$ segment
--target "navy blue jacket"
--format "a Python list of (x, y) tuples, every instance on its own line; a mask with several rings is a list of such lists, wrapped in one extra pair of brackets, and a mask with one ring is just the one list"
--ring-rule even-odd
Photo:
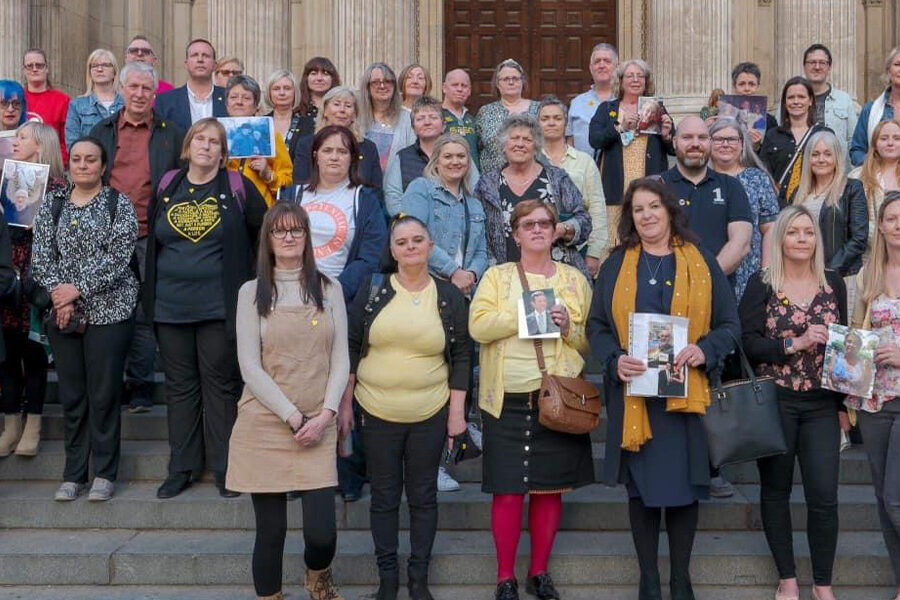
[[(190, 129), (192, 122), (189, 99), (186, 84), (157, 96), (155, 110), (165, 119), (175, 123), (185, 132)], [(225, 104), (225, 89), (214, 85), (213, 94), (213, 117), (224, 117), (228, 116)]]
[[(360, 152), (359, 176), (366, 185), (380, 190), (383, 186), (383, 174), (377, 148), (373, 142), (364, 138), (359, 144)], [(311, 169), (313, 134), (300, 137), (296, 142), (292, 154), (294, 183), (299, 184), (309, 181)]]

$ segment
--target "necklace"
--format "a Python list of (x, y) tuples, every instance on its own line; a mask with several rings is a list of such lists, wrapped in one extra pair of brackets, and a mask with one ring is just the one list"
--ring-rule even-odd
[(647, 257), (647, 253), (643, 253), (644, 258), (647, 265), (648, 271), (651, 271), (651, 276), (648, 282), (652, 285), (656, 285), (657, 283), (656, 275), (665, 257), (660, 257), (655, 269), (651, 269), (650, 263)]

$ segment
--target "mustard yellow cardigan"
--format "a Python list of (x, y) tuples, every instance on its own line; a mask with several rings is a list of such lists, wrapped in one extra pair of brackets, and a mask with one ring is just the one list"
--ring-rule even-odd
[(273, 205), (277, 198), (277, 194), (280, 187), (293, 184), (293, 166), (289, 152), (280, 134), (276, 133), (275, 138), (276, 156), (267, 159), (269, 168), (274, 172), (271, 182), (264, 181), (257, 172), (250, 168), (250, 159), (246, 160), (242, 170), (241, 165), (242, 159), (232, 158), (227, 163), (227, 170), (240, 172), (255, 185), (269, 207)]

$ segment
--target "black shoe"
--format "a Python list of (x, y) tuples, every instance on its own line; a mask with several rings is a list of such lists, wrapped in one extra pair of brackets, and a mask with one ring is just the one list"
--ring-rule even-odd
[(359, 501), (361, 497), (360, 493), (353, 492), (350, 492), (342, 494), (342, 498), (344, 502), (349, 503), (355, 502)]
[(685, 575), (681, 576), (672, 574), (674, 575), (670, 579), (670, 594), (671, 600), (695, 600), (695, 596), (693, 591), (691, 582), (689, 576)]
[(434, 600), (434, 599), (428, 588), (427, 571), (427, 565), (423, 566), (410, 566), (408, 569), (408, 589), (410, 600)]
[(653, 575), (649, 576), (641, 575), (639, 589), (639, 600), (663, 600), (658, 572)]
[(241, 494), (237, 492), (226, 489), (226, 477), (224, 472), (220, 472), (216, 471), (215, 474), (215, 480), (220, 496), (224, 498), (232, 498), (239, 497)]
[(379, 573), (379, 586), (374, 600), (397, 600), (399, 589), (399, 574), (395, 571), (393, 572), (383, 572)]
[(547, 572), (528, 577), (526, 583), (526, 593), (535, 596), (541, 600), (560, 600), (560, 596), (558, 592), (555, 588), (552, 579)]
[(519, 600), (517, 581), (514, 579), (510, 579), (501, 582), (497, 585), (495, 593), (495, 600)]
[(178, 472), (169, 475), (157, 491), (157, 498), (162, 499), (167, 499), (172, 498), (178, 495), (191, 485), (191, 476), (190, 472)]
[(152, 402), (148, 399), (143, 399), (134, 397), (126, 409), (128, 413), (133, 414), (147, 413), (151, 411), (153, 407)]

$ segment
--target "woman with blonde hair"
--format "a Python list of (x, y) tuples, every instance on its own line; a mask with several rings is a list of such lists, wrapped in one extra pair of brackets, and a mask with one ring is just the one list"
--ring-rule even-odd
[(123, 98), (118, 92), (118, 64), (115, 56), (110, 50), (99, 48), (90, 53), (86, 65), (86, 90), (84, 94), (70, 101), (65, 126), (65, 141), (67, 148), (78, 138), (88, 135), (95, 124), (117, 112), (123, 105)]
[(881, 121), (893, 120), (895, 116), (894, 106), (900, 106), (900, 47), (895, 47), (888, 54), (885, 64), (883, 80), (887, 87), (876, 99), (866, 103), (861, 110), (853, 135), (850, 147), (850, 162), (855, 166), (861, 165), (865, 157), (874, 135), (875, 126)]
[[(889, 327), (893, 337), (876, 348), (874, 357), (876, 368), (872, 397), (868, 399), (850, 396), (845, 400), (846, 407), (855, 409), (871, 469), (883, 536), (893, 568), (898, 593), (893, 600), (900, 600), (900, 484), (900, 439), (896, 436), (900, 428), (900, 406), (896, 394), (900, 386), (900, 347), (897, 342), (900, 337), (900, 192), (892, 191), (887, 193), (878, 211), (872, 257), (862, 272), (860, 288), (852, 321), (853, 327), (876, 330)], [(877, 143), (878, 135), (873, 137), (873, 145)]]
[(416, 141), (409, 113), (404, 111), (397, 83), (397, 77), (388, 65), (382, 62), (369, 64), (362, 77), (359, 90), (360, 98), (359, 112), (360, 130), (364, 136), (373, 142), (378, 150), (380, 168), (384, 171), (390, 158), (398, 152)]
[(874, 129), (871, 144), (862, 165), (848, 173), (848, 178), (859, 179), (862, 183), (866, 198), (869, 218), (868, 238), (869, 242), (863, 258), (864, 263), (868, 261), (876, 231), (876, 217), (887, 192), (900, 189), (900, 122), (894, 119), (879, 122)]
[(825, 348), (829, 324), (847, 324), (846, 288), (840, 274), (825, 268), (826, 241), (809, 206), (797, 203), (782, 210), (772, 230), (769, 267), (750, 278), (740, 304), (743, 349), (759, 376), (770, 376), (775, 380), (787, 450), (785, 454), (757, 460), (761, 485), (760, 496), (763, 527), (780, 579), (775, 600), (800, 600), (794, 557), (790, 502), (796, 461), (800, 463), (807, 510), (807, 527), (812, 567), (814, 600), (834, 600), (831, 584), (838, 533), (839, 409), (843, 395), (821, 388)]
[(408, 110), (412, 110), (412, 106), (416, 99), (430, 94), (433, 85), (431, 76), (426, 68), (416, 62), (407, 66), (401, 71), (398, 81), (403, 107)]
[(293, 154), (293, 141), (309, 131), (304, 131), (303, 123), (308, 121), (307, 129), (311, 128), (311, 121), (303, 118), (297, 110), (299, 95), (299, 90), (296, 78), (290, 70), (280, 69), (273, 72), (268, 78), (264, 92), (264, 102), (273, 110), (266, 115), (272, 117), (277, 131), (283, 138), (289, 150)]

